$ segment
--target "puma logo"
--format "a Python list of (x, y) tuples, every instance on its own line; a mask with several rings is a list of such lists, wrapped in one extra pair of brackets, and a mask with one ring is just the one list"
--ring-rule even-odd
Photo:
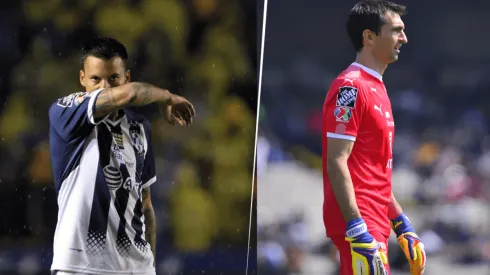
[(383, 113), (381, 109), (382, 105), (376, 106), (378, 105), (374, 105), (374, 109), (380, 112), (380, 113), (383, 117)]
[(345, 81), (350, 82), (352, 86), (353, 85), (354, 85), (353, 81), (354, 83), (354, 79), (349, 79), (345, 78)]

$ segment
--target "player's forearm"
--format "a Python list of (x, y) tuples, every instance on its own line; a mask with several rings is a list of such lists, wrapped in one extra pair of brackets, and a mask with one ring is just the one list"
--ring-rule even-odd
[(360, 212), (357, 205), (354, 188), (346, 160), (340, 159), (333, 159), (327, 161), (327, 169), (330, 182), (338, 204), (345, 221), (348, 221), (357, 218), (361, 218)]
[(142, 190), (142, 206), (143, 213), (145, 220), (145, 239), (150, 245), (151, 250), (154, 256), (156, 262), (156, 219), (154, 210), (152, 205), (151, 198), (151, 192), (150, 187), (147, 187)]
[(156, 102), (168, 102), (171, 97), (171, 93), (167, 90), (159, 88), (150, 84), (138, 82), (131, 83), (132, 92), (132, 96), (127, 105), (134, 106), (142, 106), (150, 104)]
[(101, 118), (121, 108), (128, 106), (144, 106), (156, 102), (168, 102), (171, 97), (171, 93), (167, 90), (159, 88), (150, 84), (138, 82), (133, 82), (121, 86), (103, 89), (98, 96), (95, 105), (95, 118)]
[(150, 245), (153, 254), (156, 262), (156, 221), (155, 214), (154, 210), (152, 206), (148, 206), (143, 209), (143, 213), (145, 218), (145, 236), (146, 240)]
[(397, 216), (403, 213), (403, 210), (399, 203), (397, 201), (393, 193), (391, 195), (391, 201), (389, 205), (388, 206), (388, 218), (391, 220), (395, 219)]

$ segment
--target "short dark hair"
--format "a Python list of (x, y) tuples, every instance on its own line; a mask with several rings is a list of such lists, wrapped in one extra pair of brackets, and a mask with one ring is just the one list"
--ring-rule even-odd
[(367, 29), (379, 35), (382, 26), (385, 24), (383, 16), (389, 11), (399, 14), (401, 16), (407, 14), (406, 6), (383, 0), (364, 0), (359, 2), (351, 9), (347, 23), (347, 32), (351, 41), (357, 52), (359, 52), (363, 47), (363, 37), (362, 35), (363, 31)]
[(108, 60), (115, 57), (119, 57), (125, 62), (127, 61), (128, 57), (127, 51), (124, 45), (115, 39), (108, 37), (96, 37), (86, 42), (81, 51), (82, 55), (81, 62), (82, 69), (83, 69), (85, 60), (88, 56), (96, 57), (104, 60)]

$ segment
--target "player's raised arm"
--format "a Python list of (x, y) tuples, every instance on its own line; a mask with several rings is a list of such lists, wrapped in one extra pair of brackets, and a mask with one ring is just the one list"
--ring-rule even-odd
[(354, 141), (336, 138), (328, 138), (328, 149), (326, 159), (326, 167), (331, 184), (340, 209), (345, 220), (348, 221), (361, 217), (356, 201), (354, 189), (347, 162), (353, 147)]
[(176, 95), (174, 95), (167, 90), (159, 88), (150, 84), (138, 82), (132, 82), (116, 87), (106, 88), (99, 93), (95, 104), (94, 117), (97, 120), (103, 118), (109, 114), (121, 108), (128, 106), (142, 106), (154, 103), (160, 103), (161, 105), (170, 106), (183, 105), (187, 108), (180, 108), (181, 110), (175, 116), (178, 118), (182, 119), (185, 124), (190, 124), (192, 118), (195, 114), (192, 104), (183, 98)]
[(107, 88), (101, 91), (97, 98), (94, 109), (94, 117), (96, 120), (100, 119), (117, 110), (130, 105), (137, 106), (143, 106), (158, 101), (163, 102), (168, 101), (171, 93), (166, 90), (158, 88), (149, 84), (136, 82), (134, 83), (129, 83), (116, 87)]

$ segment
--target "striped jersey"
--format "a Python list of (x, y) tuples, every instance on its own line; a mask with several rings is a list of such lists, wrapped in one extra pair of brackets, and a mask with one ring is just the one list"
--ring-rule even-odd
[(150, 126), (147, 119), (128, 108), (123, 109), (115, 122), (109, 116), (97, 121), (93, 118), (96, 99), (102, 89), (91, 92), (78, 92), (57, 100), (51, 106), (49, 111), (50, 127), (50, 152), (59, 209), (53, 248), (54, 255), (51, 270), (58, 270), (94, 274), (155, 274), (154, 261), (149, 243), (145, 239), (145, 228), (142, 207), (142, 189), (148, 187), (156, 181), (154, 157), (151, 142)]

